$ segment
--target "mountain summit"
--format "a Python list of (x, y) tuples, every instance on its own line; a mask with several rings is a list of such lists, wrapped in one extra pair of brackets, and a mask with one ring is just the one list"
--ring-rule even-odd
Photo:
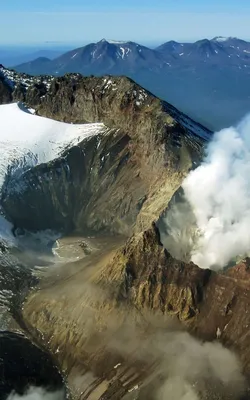
[(236, 124), (250, 110), (250, 82), (249, 78), (250, 72), (250, 43), (234, 37), (222, 37), (218, 36), (210, 40), (204, 39), (191, 43), (179, 43), (175, 41), (169, 41), (154, 49), (129, 41), (119, 41), (103, 39), (96, 43), (91, 43), (83, 47), (72, 50), (53, 60), (39, 59), (15, 67), (16, 71), (28, 73), (32, 75), (47, 74), (58, 76), (68, 73), (80, 73), (84, 75), (124, 75), (132, 79), (159, 97), (169, 102), (202, 124), (213, 130), (218, 130), (224, 127)]
[[(193, 43), (179, 43), (171, 41), (164, 44), (155, 49), (165, 56), (168, 56), (170, 53), (179, 59), (179, 63), (188, 63), (195, 66), (199, 63), (207, 62), (206, 63), (212, 62), (214, 66), (219, 66), (223, 65), (228, 66), (230, 65), (240, 67), (250, 67), (250, 61), (248, 55), (250, 52), (250, 43), (240, 39), (232, 37), (223, 37), (219, 36), (210, 40), (206, 39), (199, 40)], [(209, 60), (210, 57), (216, 57), (216, 59)]]
[(82, 47), (72, 50), (46, 64), (40, 62), (40, 66), (37, 59), (32, 62), (19, 65), (15, 69), (20, 72), (28, 72), (35, 75), (44, 73), (57, 74), (62, 75), (71, 72), (78, 72), (84, 74), (96, 74), (100, 75), (109, 73), (118, 75), (132, 73), (144, 68), (158, 67), (164, 64), (164, 58), (156, 51), (141, 45), (134, 42), (125, 42), (103, 39), (96, 43), (92, 43)]
[[(1, 207), (15, 227), (16, 239), (27, 238), (25, 228), (34, 231), (36, 242), (41, 230), (51, 229), (56, 235), (46, 250), (45, 270), (40, 262), (32, 274), (40, 279), (38, 286), (22, 273), (16, 273), (28, 269), (14, 262), (6, 268), (0, 262), (0, 306), (9, 294), (7, 309), (32, 339), (52, 354), (58, 368), (64, 372), (67, 386), (76, 399), (140, 399), (167, 398), (155, 396), (158, 387), (168, 381), (172, 400), (172, 365), (174, 373), (179, 373), (178, 365), (187, 365), (188, 373), (184, 377), (195, 395), (202, 393), (202, 399), (233, 400), (239, 399), (238, 392), (232, 397), (235, 386), (234, 376), (241, 384), (239, 362), (221, 345), (233, 343), (249, 374), (248, 333), (250, 316), (246, 311), (250, 300), (248, 264), (241, 266), (240, 276), (237, 270), (220, 274), (174, 258), (161, 243), (163, 231), (157, 227), (177, 200), (184, 177), (195, 168), (202, 158), (205, 140), (211, 138), (211, 133), (167, 103), (162, 101), (126, 77), (83, 77), (79, 74), (68, 74), (63, 77), (40, 77), (33, 78), (3, 69), (1, 81), (16, 100), (21, 98), (30, 107), (34, 108), (37, 115), (32, 115), (14, 105), (1, 106), (0, 129), (7, 144), (29, 144), (28, 148), (33, 152), (37, 148), (46, 152), (53, 150), (50, 157), (24, 169), (16, 169), (16, 159), (5, 159), (4, 166), (7, 170), (1, 192)], [(222, 365), (219, 359), (225, 359), (232, 369), (214, 374), (211, 365)], [(65, 256), (53, 259), (52, 267), (48, 253), (52, 246), (55, 252), (64, 252)], [(194, 354), (198, 354), (199, 366), (190, 376), (190, 366), (194, 361)], [(0, 371), (6, 380), (5, 364), (1, 363)], [(86, 122), (94, 123), (91, 135)], [(96, 122), (104, 124), (106, 128), (96, 129)], [(190, 330), (199, 340), (189, 336), (186, 330)], [(50, 119), (64, 121), (62, 125)], [(201, 374), (196, 373), (204, 363)], [(28, 259), (25, 246), (24, 260)], [(38, 254), (32, 248), (31, 256)], [(81, 128), (73, 123), (85, 124)], [(5, 126), (12, 119), (7, 131)], [(42, 362), (38, 356), (36, 365)], [(61, 239), (53, 245), (60, 234)], [(31, 374), (34, 385), (33, 369)]]

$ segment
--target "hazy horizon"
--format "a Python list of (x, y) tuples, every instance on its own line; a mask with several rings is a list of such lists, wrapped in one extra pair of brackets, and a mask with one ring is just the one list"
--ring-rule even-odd
[[(127, 0), (126, 4), (120, 4), (113, 0), (106, 0), (105, 4), (100, 0), (86, 0), (83, 5), (81, 0), (72, 0), (69, 5), (68, 0), (45, 0), (41, 3), (30, 1), (12, 0), (1, 5), (0, 45), (40, 45), (49, 42), (67, 45), (75, 45), (98, 41), (102, 38), (133, 41), (153, 45), (170, 40), (183, 41), (193, 41), (203, 38), (211, 38), (215, 36), (232, 36), (250, 40), (249, 16), (250, 12), (250, 3), (243, 0), (238, 0), (237, 4), (232, 0), (212, 0), (208, 3), (202, 4), (197, 0), (189, 0), (188, 5), (186, 0), (173, 1), (158, 0), (154, 3), (150, 0)], [(12, 31), (11, 26), (16, 27)]]
[[(105, 37), (102, 37), (96, 40), (83, 41), (61, 42), (49, 41), (33, 43), (31, 42), (17, 43), (5, 43), (0, 42), (0, 50), (5, 48), (9, 50), (19, 49), (26, 50), (34, 50), (51, 49), (56, 50), (69, 49), (78, 47), (82, 47), (91, 43), (96, 43), (104, 39), (108, 41), (122, 41), (127, 42), (131, 41), (149, 47), (153, 48), (169, 41), (173, 40), (177, 42), (183, 43), (194, 42), (205, 39), (211, 40), (216, 37), (223, 36), (218, 34), (211, 37), (198, 37), (193, 39), (187, 40), (185, 39), (181, 40), (177, 40), (174, 38), (170, 37), (160, 40), (149, 41), (145, 40), (139, 40), (135, 39), (133, 40), (124, 38), (116, 37), (109, 38)], [(250, 42), (250, 35), (249, 38), (236, 37), (239, 39), (244, 40)], [(232, 34), (230, 37), (234, 37)]]

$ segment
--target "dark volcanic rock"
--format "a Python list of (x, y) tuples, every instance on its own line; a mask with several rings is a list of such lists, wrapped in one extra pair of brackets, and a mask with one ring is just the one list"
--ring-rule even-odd
[(41, 97), (46, 95), (45, 94), (47, 93), (47, 89), (45, 83), (41, 82), (40, 83), (36, 83), (28, 88), (27, 91), (26, 95), (25, 100), (28, 104), (32, 104), (33, 108), (34, 107), (38, 106), (41, 102)]
[[(22, 100), (34, 107), (39, 115), (71, 123), (103, 122), (106, 126), (101, 134), (90, 138), (67, 150), (56, 160), (27, 169), (17, 174), (15, 168), (10, 167), (6, 176), (2, 191), (1, 203), (7, 216), (14, 222), (15, 226), (35, 230), (51, 228), (65, 232), (86, 231), (120, 233), (132, 236), (122, 248), (113, 247), (93, 259), (86, 257), (87, 263), (62, 267), (62, 280), (60, 274), (49, 279), (27, 298), (23, 307), (24, 327), (42, 344), (48, 346), (68, 379), (70, 385), (86, 398), (102, 384), (103, 399), (120, 399), (148, 378), (159, 360), (153, 357), (145, 363), (140, 353), (141, 349), (134, 340), (132, 327), (140, 325), (140, 339), (147, 335), (148, 323), (143, 315), (160, 315), (163, 325), (169, 316), (175, 317), (188, 330), (203, 340), (218, 340), (239, 352), (246, 372), (250, 374), (250, 354), (248, 350), (248, 337), (250, 297), (250, 289), (248, 276), (249, 260), (221, 274), (199, 269), (196, 265), (175, 260), (161, 245), (158, 230), (152, 222), (157, 220), (189, 171), (201, 159), (204, 142), (211, 136), (209, 132), (167, 103), (162, 102), (127, 78), (85, 78), (75, 74), (48, 81), (31, 82), (27, 87), (26, 78), (18, 81), (14, 86), (12, 99)], [(133, 339), (134, 347), (121, 355), (120, 349), (126, 348), (127, 343), (124, 339), (118, 347), (114, 340), (126, 333), (129, 324), (129, 340)], [(121, 374), (115, 372), (117, 365), (125, 362)], [(84, 388), (84, 375), (93, 372)], [(4, 97), (6, 89), (2, 80)]]
[(50, 163), (32, 168), (16, 178), (11, 169), (5, 180), (3, 187), (1, 201), (5, 212), (16, 225), (34, 230), (49, 228), (67, 231), (74, 229), (81, 231), (87, 228), (97, 231), (104, 230), (128, 234), (138, 218), (138, 230), (145, 229), (151, 222), (166, 206), (169, 199), (180, 184), (186, 173), (201, 156), (204, 142), (211, 133), (166, 103), (162, 102), (127, 78), (84, 78), (79, 75), (70, 75), (53, 80), (47, 94), (42, 96), (40, 105), (38, 91), (43, 89), (42, 85), (29, 87), (26, 95), (30, 105), (36, 108), (38, 114), (63, 121), (76, 123), (91, 122), (104, 122), (107, 128), (102, 134), (83, 141), (80, 145), (67, 151), (62, 157)]
[(0, 66), (0, 104), (5, 104), (18, 101), (25, 102), (32, 104), (36, 106), (41, 103), (41, 100), (47, 92), (53, 77), (47, 75), (41, 76), (33, 77), (29, 75), (21, 73), (17, 73), (16, 71), (8, 69), (1, 65)]
[(57, 369), (53, 364), (51, 357), (34, 345), (26, 338), (22, 335), (9, 332), (0, 332), (0, 387), (1, 399), (6, 400), (9, 394), (13, 391), (20, 395), (24, 394), (27, 389), (31, 386), (38, 387), (43, 387), (50, 391), (54, 391), (61, 390), (65, 392), (63, 380)]
[[(84, 391), (86, 400), (90, 395), (105, 399), (120, 399), (135, 387), (140, 388), (137, 393), (139, 399), (153, 399), (150, 384), (146, 395), (144, 389), (148, 382), (154, 382), (160, 362), (165, 339), (161, 345), (160, 337), (172, 329), (177, 336), (180, 329), (179, 324), (175, 325), (177, 319), (182, 327), (201, 340), (215, 341), (220, 349), (219, 342), (236, 351), (240, 355), (246, 374), (250, 374), (248, 339), (250, 287), (248, 282), (233, 279), (227, 274), (217, 274), (209, 270), (202, 270), (192, 263), (188, 264), (175, 260), (163, 248), (159, 240), (159, 231), (154, 227), (129, 239), (125, 245), (112, 256), (102, 255), (102, 260), (90, 262), (87, 269), (78, 265), (76, 274), (69, 272), (63, 280), (53, 280), (28, 298), (24, 306), (23, 317), (31, 333), (43, 343), (48, 343), (50, 349), (66, 373), (70, 387), (75, 394)], [(250, 397), (237, 397), (232, 390), (224, 388), (216, 389), (216, 382), (209, 380), (208, 387), (198, 394), (201, 399), (247, 399)], [(159, 343), (160, 353), (151, 348), (155, 340), (150, 341), (151, 333)], [(75, 379), (80, 373), (87, 378), (75, 384)], [(60, 353), (55, 352), (60, 346)], [(103, 384), (108, 381), (110, 385)]]
[(10, 87), (5, 83), (4, 79), (0, 76), (0, 104), (7, 104), (11, 102), (12, 100), (12, 91)]
[[(208, 139), (212, 133), (209, 130), (196, 123), (166, 102), (161, 101), (156, 97), (138, 85), (133, 81), (125, 77), (83, 77), (78, 74), (69, 74), (53, 80), (47, 96), (43, 100), (37, 110), (39, 114), (62, 121), (75, 123), (90, 122), (103, 122), (108, 126), (122, 128), (126, 131), (130, 131), (134, 135), (140, 133), (139, 139), (146, 141), (145, 133), (149, 130), (155, 135), (153, 143), (157, 140), (162, 140), (167, 133), (167, 129), (179, 123), (180, 135), (183, 131), (183, 127), (190, 131), (195, 135), (204, 139)], [(173, 120), (169, 120), (172, 116)]]
[[(114, 132), (104, 137), (101, 146), (99, 137), (94, 137), (78, 146), (66, 151), (65, 156), (47, 164), (43, 164), (24, 173), (17, 181), (11, 176), (6, 178), (2, 191), (2, 204), (5, 211), (17, 225), (33, 230), (50, 228), (68, 232), (74, 230), (83, 230), (88, 227), (97, 230), (108, 228), (119, 231), (119, 226), (126, 231), (138, 214), (137, 203), (142, 195), (143, 185), (140, 179), (136, 180), (138, 184), (135, 188), (135, 183), (131, 181), (131, 190), (134, 194), (133, 204), (129, 193), (125, 195), (122, 186), (126, 184), (120, 170), (125, 166), (128, 158), (126, 146), (129, 141), (129, 137), (121, 133)], [(129, 206), (130, 215), (126, 216), (123, 211)], [(116, 179), (120, 179), (116, 189), (115, 184)], [(26, 205), (32, 206), (32, 212)], [(98, 209), (98, 214), (94, 211)], [(114, 199), (112, 203), (112, 194)]]
[[(160, 310), (164, 314), (176, 315), (181, 321), (187, 321), (199, 314), (199, 307), (203, 300), (203, 292), (213, 273), (211, 270), (202, 270), (192, 263), (188, 264), (184, 262), (174, 259), (162, 246), (160, 242), (159, 232), (154, 223), (152, 229), (146, 231), (139, 236), (134, 236), (128, 240), (122, 252), (122, 256), (119, 252), (116, 257), (112, 262), (110, 273), (106, 274), (113, 280), (113, 266), (116, 265), (123, 268), (122, 279), (119, 290), (117, 294), (118, 298), (123, 298), (127, 301), (132, 301), (135, 306), (141, 309), (146, 308), (156, 312)], [(114, 273), (117, 274), (117, 267)]]
[(222, 343), (234, 349), (240, 356), (246, 372), (250, 375), (249, 327), (250, 323), (250, 290), (249, 259), (231, 268), (224, 273), (218, 273), (208, 270), (201, 269), (192, 263), (188, 264), (173, 259), (160, 243), (158, 230), (154, 227), (142, 234), (141, 238), (135, 237), (128, 241), (122, 253), (118, 253), (107, 272), (108, 279), (112, 280), (119, 274), (113, 267), (122, 268), (120, 287), (118, 294), (142, 310), (146, 308), (155, 311), (161, 310), (163, 314), (176, 315), (185, 325), (192, 332), (202, 339), (211, 340), (219, 339)]

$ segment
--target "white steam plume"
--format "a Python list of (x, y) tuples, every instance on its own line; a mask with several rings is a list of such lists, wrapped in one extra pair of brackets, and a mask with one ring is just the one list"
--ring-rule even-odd
[(199, 237), (191, 257), (192, 261), (203, 268), (221, 269), (237, 256), (246, 256), (250, 250), (250, 115), (235, 128), (229, 128), (216, 133), (207, 148), (207, 155), (202, 165), (188, 175), (183, 184), (185, 195), (191, 206), (195, 215), (199, 232)]
[(45, 388), (35, 387), (30, 387), (25, 394), (21, 396), (14, 392), (9, 395), (7, 400), (64, 400), (65, 396), (63, 391), (49, 392), (44, 389)]

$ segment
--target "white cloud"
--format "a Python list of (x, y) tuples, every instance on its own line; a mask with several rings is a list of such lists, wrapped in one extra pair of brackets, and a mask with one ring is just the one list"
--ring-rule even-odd
[(21, 396), (13, 392), (8, 396), (7, 400), (63, 400), (65, 399), (64, 392), (62, 391), (53, 392), (49, 392), (42, 388), (36, 387), (30, 387), (27, 391), (23, 396)]

